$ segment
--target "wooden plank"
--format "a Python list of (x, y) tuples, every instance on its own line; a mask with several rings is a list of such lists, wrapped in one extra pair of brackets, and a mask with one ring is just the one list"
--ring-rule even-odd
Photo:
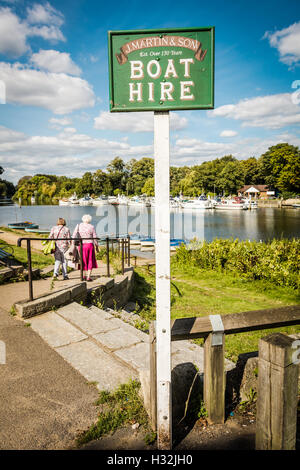
[[(300, 305), (293, 305), (284, 307), (231, 314), (221, 316), (224, 327), (225, 334), (231, 334), (287, 326), (300, 324)], [(208, 316), (206, 317), (196, 317), (176, 319), (171, 322), (171, 329), (172, 341), (187, 339), (204, 338), (212, 332), (212, 327)]]
[(156, 366), (157, 368), (156, 359), (156, 341), (155, 322), (151, 322), (149, 326), (149, 332), (150, 354), (150, 412), (151, 424), (153, 431), (157, 432), (157, 379)]
[(225, 336), (223, 333), (223, 339), (222, 344), (216, 346), (212, 345), (213, 333), (207, 336), (204, 345), (204, 399), (205, 405), (208, 415), (208, 421), (212, 424), (222, 424), (225, 420), (225, 383), (226, 385), (225, 376), (224, 353)]
[(261, 310), (228, 315), (222, 315), (222, 320), (226, 334), (231, 334), (246, 331), (252, 331), (264, 329), (280, 327), (292, 325), (300, 323), (300, 305), (292, 305), (294, 306), (289, 306), (277, 308)]
[(298, 365), (291, 362), (293, 351), (292, 344), (294, 340), (280, 333), (276, 333), (268, 336), (260, 340), (259, 347), (258, 384), (257, 412), (256, 429), (256, 450), (294, 450), (296, 445), (298, 389)]

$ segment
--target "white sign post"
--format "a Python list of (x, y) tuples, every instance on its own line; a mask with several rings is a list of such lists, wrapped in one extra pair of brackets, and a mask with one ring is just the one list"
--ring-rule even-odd
[(157, 358), (157, 418), (158, 448), (168, 450), (172, 448), (172, 410), (171, 399), (172, 395), (171, 386), (171, 338), (170, 325), (171, 321), (170, 316), (170, 223), (169, 190), (169, 112), (154, 112), (154, 146), (155, 168), (155, 237), (156, 259), (156, 324)]

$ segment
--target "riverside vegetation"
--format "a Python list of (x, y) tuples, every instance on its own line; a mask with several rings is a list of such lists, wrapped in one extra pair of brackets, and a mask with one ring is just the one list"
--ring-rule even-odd
[[(191, 249), (181, 246), (171, 260), (171, 319), (186, 317), (205, 316), (212, 314), (228, 314), (296, 304), (300, 303), (300, 255), (300, 240), (274, 240), (266, 243), (232, 240), (215, 239), (212, 243), (193, 241)], [(154, 271), (150, 272), (142, 268), (136, 268), (135, 289), (132, 300), (136, 302), (141, 320), (147, 325), (155, 318), (155, 280)], [(253, 332), (229, 335), (226, 339), (225, 345), (226, 357), (236, 362), (240, 354), (257, 350), (259, 338), (277, 330), (264, 330)], [(292, 334), (300, 332), (300, 326), (293, 326), (279, 329), (282, 333)], [(195, 343), (202, 344), (204, 340), (198, 339)]]
[[(300, 157), (299, 148), (287, 143), (281, 143), (271, 147), (258, 158), (252, 157), (240, 161), (232, 155), (225, 155), (224, 157), (204, 162), (200, 165), (174, 167), (170, 167), (170, 192), (174, 197), (181, 193), (187, 196), (200, 196), (204, 191), (207, 195), (220, 194), (228, 195), (236, 193), (243, 185), (264, 184), (275, 190), (284, 198), (292, 197), (300, 194)], [(139, 160), (133, 158), (127, 163), (117, 156), (107, 166), (106, 170), (98, 169), (94, 173), (87, 171), (79, 178), (40, 174), (24, 176), (18, 182), (16, 188), (10, 183), (0, 180), (0, 196), (13, 195), (13, 200), (18, 201), (20, 197), (23, 202), (29, 201), (33, 195), (38, 204), (56, 204), (61, 197), (70, 197), (75, 191), (79, 198), (88, 193), (92, 196), (118, 194), (136, 195), (143, 194), (154, 197), (154, 158), (146, 157)], [(0, 175), (4, 170), (0, 166)]]

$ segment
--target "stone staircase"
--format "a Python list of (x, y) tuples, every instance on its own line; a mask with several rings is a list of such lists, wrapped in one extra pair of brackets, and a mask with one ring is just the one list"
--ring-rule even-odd
[[(127, 382), (131, 379), (141, 380), (144, 402), (147, 409), (149, 405), (149, 336), (118, 317), (121, 314), (112, 310), (106, 311), (94, 306), (86, 307), (74, 302), (49, 312), (30, 318), (31, 327), (37, 333), (60, 355), (73, 367), (83, 375), (89, 383), (95, 383), (98, 389), (111, 391), (121, 384)], [(188, 341), (172, 342), (172, 382), (180, 383), (177, 394), (179, 406), (185, 403), (182, 396), (186, 396), (189, 390), (188, 385), (197, 371), (202, 375), (204, 366), (203, 348)], [(227, 369), (232, 368), (233, 364), (227, 361)]]

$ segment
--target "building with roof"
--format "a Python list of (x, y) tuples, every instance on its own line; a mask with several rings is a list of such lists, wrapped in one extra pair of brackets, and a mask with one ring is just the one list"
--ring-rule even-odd
[(238, 195), (253, 199), (269, 199), (275, 197), (275, 191), (270, 189), (267, 185), (246, 185), (244, 186), (238, 190)]

